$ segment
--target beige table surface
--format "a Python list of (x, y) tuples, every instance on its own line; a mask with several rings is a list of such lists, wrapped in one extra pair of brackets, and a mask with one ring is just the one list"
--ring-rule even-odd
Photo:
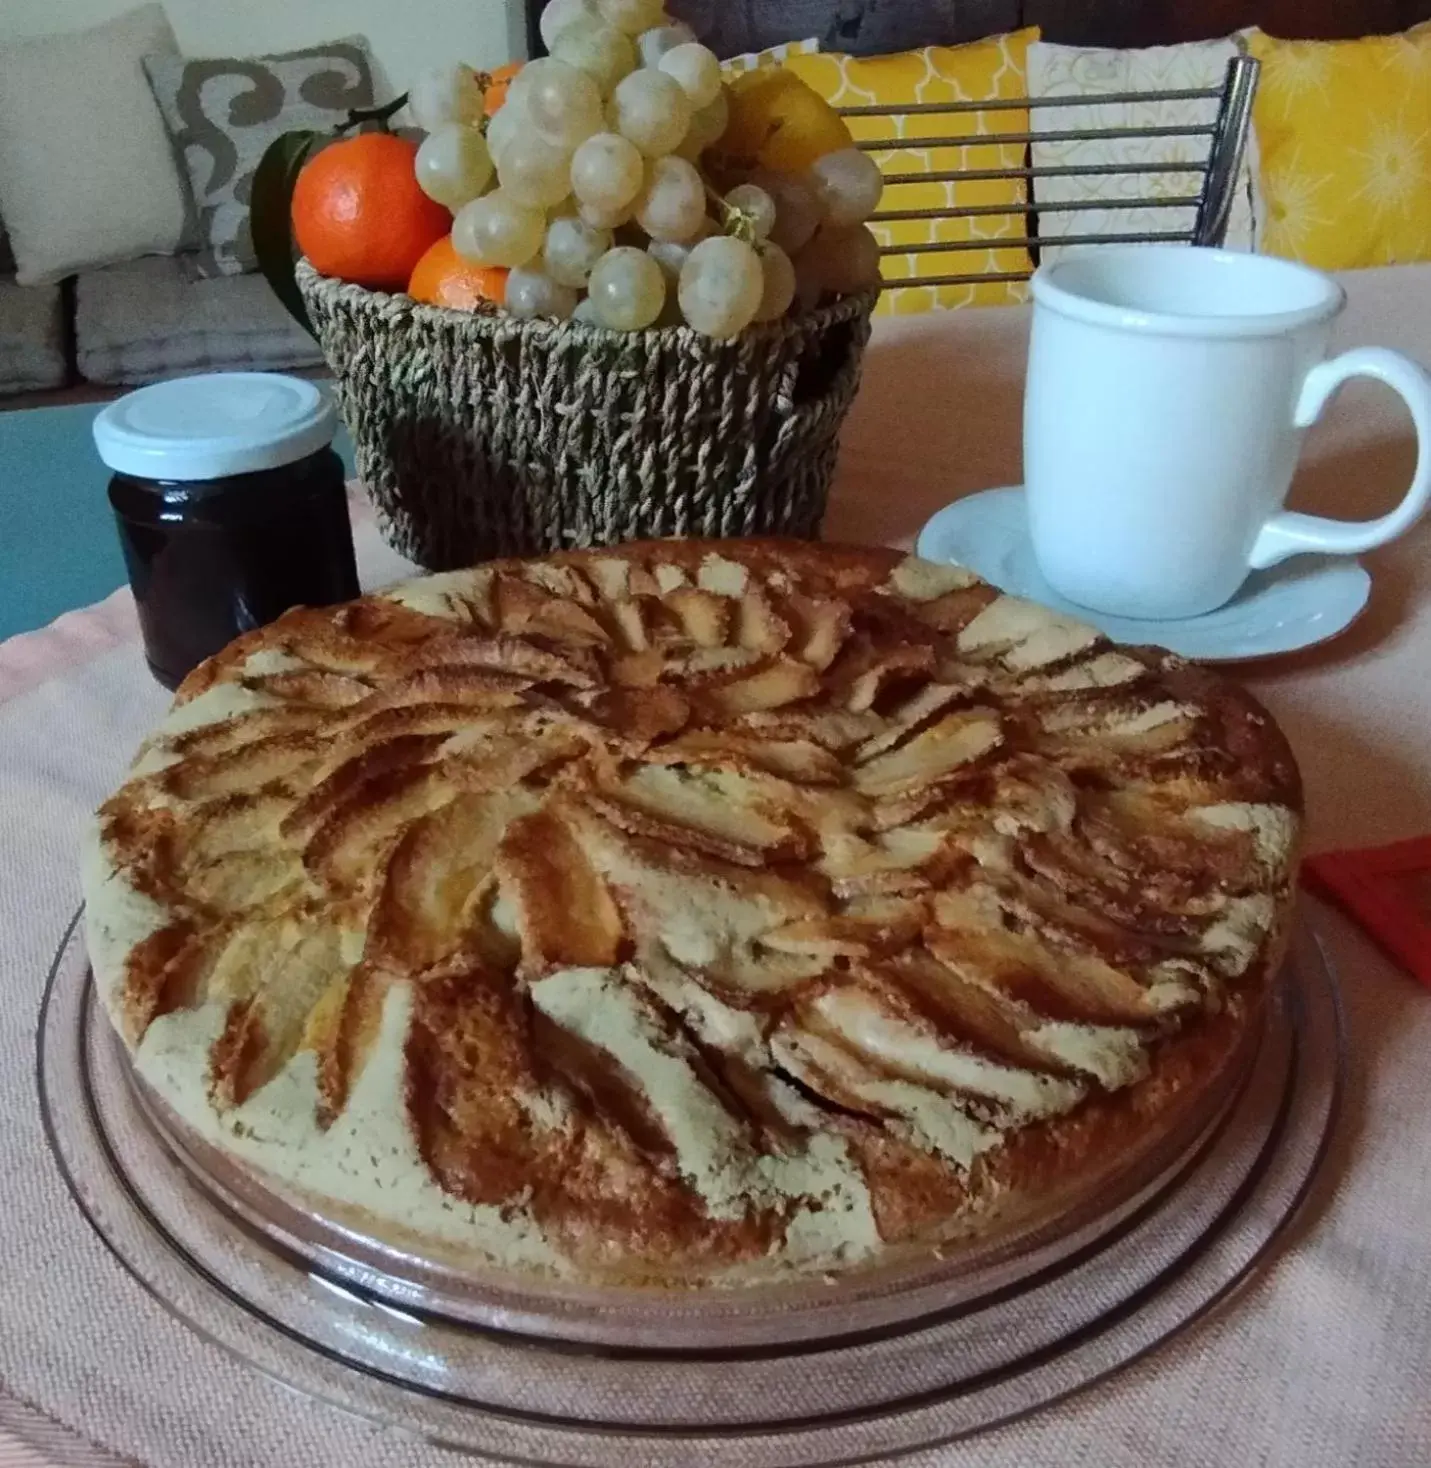
[[(6, 685), (6, 646), (0, 646), (0, 1390), (0, 1468), (73, 1462), (15, 1401), (33, 1403), (110, 1448), (153, 1467), (456, 1468), (460, 1458), (303, 1401), (198, 1341), (136, 1290), (85, 1231), (44, 1156), (30, 1077), (35, 1006), (51, 951), (78, 899), (73, 847), (83, 815), (110, 787), (164, 699), (144, 676), (128, 615), (113, 607), (47, 635), (10, 660), (25, 676)], [(1431, 1456), (1431, 999), (1337, 916), (1318, 914), (1341, 975), (1350, 1026), (1352, 1074), (1348, 1110), (1327, 1177), (1290, 1246), (1232, 1305), (1138, 1366), (1044, 1414), (912, 1462), (997, 1468), (1147, 1468), (1151, 1465), (1420, 1468)], [(1431, 833), (1431, 522), (1367, 560), (1375, 576), (1372, 606), (1350, 633), (1321, 649), (1242, 672), (1291, 735), (1305, 774), (1313, 850)], [(908, 543), (928, 516), (957, 495), (1016, 481), (1026, 313), (1004, 308), (879, 322), (849, 426), (827, 530), (831, 539)], [(1409, 425), (1391, 394), (1352, 387), (1312, 434), (1294, 505), (1357, 517), (1386, 509), (1408, 481), (1414, 454)], [(1431, 363), (1431, 267), (1403, 267), (1347, 277), (1350, 302), (1337, 343), (1397, 346)], [(393, 574), (396, 562), (365, 535), (361, 552), (370, 579)]]

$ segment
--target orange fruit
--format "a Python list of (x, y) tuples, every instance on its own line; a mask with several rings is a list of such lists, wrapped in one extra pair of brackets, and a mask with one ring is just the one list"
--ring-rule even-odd
[(374, 132), (336, 141), (317, 154), (300, 170), (292, 196), (291, 217), (297, 246), (318, 272), (376, 289), (403, 291), (422, 253), (451, 229), (451, 213), (420, 190), (413, 170), (417, 144), (393, 134)]
[(488, 73), (491, 81), (484, 94), (484, 107), (487, 116), (492, 116), (505, 103), (510, 83), (521, 70), (524, 64), (520, 61), (513, 61), (496, 68)]
[(488, 301), (500, 305), (504, 302), (507, 268), (475, 265), (454, 250), (449, 234), (431, 245), (416, 264), (407, 286), (408, 294), (422, 303), (471, 310)]

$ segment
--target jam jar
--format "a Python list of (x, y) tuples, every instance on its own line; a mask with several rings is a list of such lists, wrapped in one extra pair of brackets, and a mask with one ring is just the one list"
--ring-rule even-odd
[(328, 394), (310, 382), (274, 373), (216, 373), (164, 382), (134, 391), (101, 410), (93, 426), (99, 456), (112, 473), (109, 489), (149, 666), (160, 683), (173, 689), (192, 668), (242, 633), (265, 624), (296, 605), (323, 605), (350, 599), (359, 593), (342, 462), (330, 445), (338, 422)]

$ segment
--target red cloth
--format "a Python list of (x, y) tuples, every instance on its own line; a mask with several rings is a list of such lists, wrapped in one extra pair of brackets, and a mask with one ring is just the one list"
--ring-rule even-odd
[(1420, 837), (1374, 848), (1328, 852), (1307, 858), (1301, 872), (1306, 886), (1350, 915), (1385, 953), (1425, 985), (1431, 988), (1431, 913), (1418, 902), (1413, 884), (1418, 876), (1431, 877), (1431, 837)]

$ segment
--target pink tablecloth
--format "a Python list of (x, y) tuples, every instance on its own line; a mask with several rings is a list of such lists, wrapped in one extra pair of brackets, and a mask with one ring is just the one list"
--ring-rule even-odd
[[(110, 1449), (156, 1468), (210, 1468), (301, 1463), (307, 1468), (456, 1468), (450, 1454), (298, 1400), (196, 1340), (137, 1292), (84, 1231), (43, 1157), (29, 1073), (34, 1010), (47, 960), (75, 902), (74, 837), (85, 812), (116, 780), (134, 742), (165, 702), (140, 663), (131, 608), (123, 594), (0, 649), (0, 1125), (0, 1363), (0, 1468), (41, 1468), (59, 1452), (17, 1400), (28, 1401)], [(1353, 1067), (1349, 1112), (1329, 1175), (1291, 1249), (1230, 1307), (1137, 1367), (1051, 1411), (918, 1462), (995, 1468), (1254, 1463), (1296, 1468), (1430, 1464), (1431, 1260), (1425, 1222), (1431, 1215), (1431, 1104), (1424, 1076), (1431, 1049), (1431, 1001), (1343, 922), (1328, 917), (1327, 934), (1348, 1001)], [(1380, 842), (1431, 831), (1431, 556), (1431, 523), (1369, 559), (1376, 583), (1370, 611), (1344, 638), (1329, 646), (1246, 673), (1290, 733), (1306, 774), (1312, 847)], [(991, 310), (881, 321), (850, 423), (828, 530), (833, 539), (907, 543), (932, 511), (963, 492), (1016, 481), (1025, 314)], [(1387, 506), (1403, 488), (1413, 460), (1408, 428), (1392, 399), (1353, 388), (1313, 434), (1296, 504), (1356, 516)], [(1395, 345), (1431, 361), (1431, 267), (1356, 275), (1342, 341)], [(401, 566), (363, 526), (359, 550), (368, 582), (391, 578)]]

